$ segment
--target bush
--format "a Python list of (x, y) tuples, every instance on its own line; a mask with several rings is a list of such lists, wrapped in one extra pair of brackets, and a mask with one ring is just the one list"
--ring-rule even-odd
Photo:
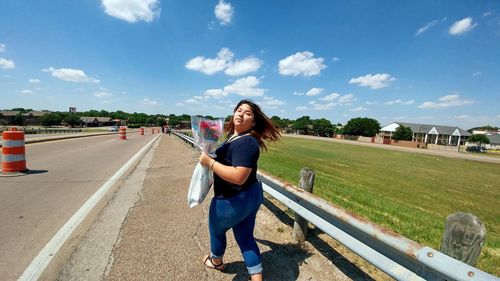
[(127, 127), (130, 128), (139, 128), (145, 125), (143, 124), (128, 124)]

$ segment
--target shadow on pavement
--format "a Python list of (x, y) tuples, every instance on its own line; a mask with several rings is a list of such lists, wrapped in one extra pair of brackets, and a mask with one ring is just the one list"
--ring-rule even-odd
[[(273, 281), (292, 280), (296, 280), (299, 275), (299, 265), (303, 263), (311, 254), (307, 250), (301, 249), (300, 246), (293, 244), (279, 244), (269, 241), (260, 239), (256, 239), (256, 241), (271, 248), (271, 250), (261, 253), (264, 271), (263, 272), (265, 280)], [(226, 264), (225, 273), (235, 274), (233, 281), (249, 280), (250, 277), (243, 261), (239, 261)]]
[[(360, 281), (370, 281), (375, 280), (342, 255), (331, 246), (319, 237), (319, 234), (324, 233), (319, 229), (315, 227), (309, 230), (307, 236), (307, 241), (326, 258), (331, 261), (334, 265), (348, 277), (353, 280)], [(278, 207), (272, 202), (266, 198), (263, 205), (267, 208), (283, 223), (293, 228), (294, 219), (293, 219), (285, 212)], [(287, 245), (283, 245), (283, 247), (291, 247)], [(295, 280), (293, 279), (285, 279), (288, 280)]]

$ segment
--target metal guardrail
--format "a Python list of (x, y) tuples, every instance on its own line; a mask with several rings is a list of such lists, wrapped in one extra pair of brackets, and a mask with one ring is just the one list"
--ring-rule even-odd
[[(302, 217), (378, 268), (397, 280), (446, 280), (469, 281), (473, 280), (490, 281), (500, 281), (500, 278), (490, 274), (457, 260), (429, 247), (421, 245), (404, 237), (334, 205), (289, 183), (283, 182), (259, 170), (257, 176), (262, 183), (265, 191)], [(194, 139), (183, 134), (175, 132), (173, 133), (195, 148)]]

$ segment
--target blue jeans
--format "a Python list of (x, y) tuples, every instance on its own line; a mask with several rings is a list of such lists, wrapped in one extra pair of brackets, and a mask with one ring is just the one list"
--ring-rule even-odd
[(209, 213), (209, 228), (210, 236), (211, 256), (217, 258), (222, 258), (225, 252), (227, 243), (226, 238), (226, 232), (232, 228), (236, 242), (237, 242), (250, 275), (262, 272), (262, 266), (260, 252), (253, 234), (256, 216), (258, 210), (263, 201), (263, 194), (262, 187), (260, 182), (256, 182), (245, 190), (234, 196), (228, 198), (214, 197), (211, 202)]

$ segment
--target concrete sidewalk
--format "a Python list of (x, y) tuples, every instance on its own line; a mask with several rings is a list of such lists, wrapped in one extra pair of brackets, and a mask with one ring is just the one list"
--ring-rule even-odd
[[(156, 145), (150, 150), (136, 169), (116, 192), (107, 206), (98, 216), (78, 247), (74, 252), (59, 275), (58, 280), (249, 280), (242, 257), (231, 232), (228, 232), (228, 247), (223, 261), (229, 266), (222, 272), (206, 268), (202, 263), (202, 257), (210, 252), (207, 222), (208, 207), (212, 192), (202, 205), (189, 209), (187, 202), (187, 193), (192, 172), (200, 154), (175, 136), (164, 135)], [(265, 280), (387, 280), (388, 276), (382, 275), (369, 265), (362, 265), (363, 271), (355, 265), (364, 263), (360, 258), (348, 253), (332, 239), (315, 229), (310, 232), (307, 242), (300, 246), (295, 245), (291, 237), (292, 221), (280, 205), (268, 198), (258, 213), (255, 234), (262, 254)], [(105, 230), (113, 224), (117, 226), (115, 230)], [(119, 208), (124, 215), (116, 215)]]

